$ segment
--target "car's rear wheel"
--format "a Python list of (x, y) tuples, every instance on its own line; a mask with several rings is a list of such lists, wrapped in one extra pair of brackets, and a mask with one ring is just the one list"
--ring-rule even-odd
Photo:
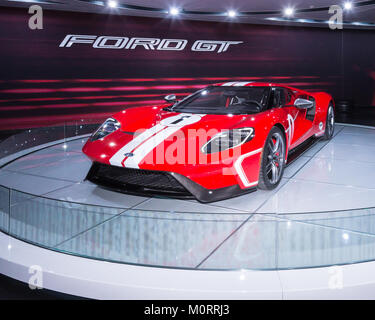
[(326, 125), (325, 132), (323, 137), (325, 140), (329, 140), (333, 137), (335, 124), (335, 120), (334, 109), (332, 104), (330, 104), (328, 108), (326, 121)]
[(273, 127), (270, 132), (265, 143), (264, 149), (263, 149), (261, 165), (258, 184), (259, 189), (267, 190), (271, 190), (277, 187), (281, 180), (283, 175), (286, 162), (285, 160), (286, 150), (286, 145), (284, 136), (281, 130), (277, 127)]

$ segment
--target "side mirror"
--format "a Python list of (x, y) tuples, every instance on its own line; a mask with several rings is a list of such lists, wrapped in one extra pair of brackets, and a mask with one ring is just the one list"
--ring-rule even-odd
[(166, 96), (165, 95), (164, 100), (167, 101), (169, 103), (176, 103), (177, 101), (176, 95), (175, 94), (171, 94)]
[(313, 107), (314, 106), (314, 102), (306, 99), (299, 98), (295, 100), (294, 105), (296, 107), (299, 109), (309, 109)]

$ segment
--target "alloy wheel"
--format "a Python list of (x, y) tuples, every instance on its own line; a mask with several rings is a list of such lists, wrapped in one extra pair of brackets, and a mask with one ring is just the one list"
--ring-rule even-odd
[(285, 163), (284, 159), (285, 149), (284, 139), (279, 132), (275, 132), (271, 137), (268, 142), (266, 147), (267, 157), (266, 171), (266, 175), (268, 179), (271, 184), (277, 184), (281, 177)]
[(331, 107), (329, 107), (327, 120), (328, 134), (330, 138), (333, 134), (335, 121), (334, 111), (332, 105)]

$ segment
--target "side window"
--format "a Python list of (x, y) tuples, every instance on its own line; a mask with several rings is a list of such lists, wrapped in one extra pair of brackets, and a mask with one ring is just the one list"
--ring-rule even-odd
[(284, 89), (280, 89), (280, 106), (282, 107), (286, 105), (286, 98), (287, 100), (286, 90)]
[(287, 90), (286, 90), (282, 88), (274, 88), (272, 89), (271, 104), (271, 108), (277, 108), (282, 107), (286, 104), (287, 100)]
[(288, 90), (286, 90), (286, 103), (287, 105), (291, 103), (293, 96), (292, 92)]

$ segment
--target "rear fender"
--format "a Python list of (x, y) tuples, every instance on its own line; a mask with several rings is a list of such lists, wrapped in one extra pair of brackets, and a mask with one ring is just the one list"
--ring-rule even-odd
[(316, 114), (315, 118), (314, 123), (315, 124), (317, 129), (318, 129), (320, 123), (324, 123), (324, 130), (325, 128), (326, 119), (327, 117), (328, 107), (330, 103), (334, 105), (332, 106), (335, 107), (334, 101), (331, 95), (328, 94), (324, 92), (319, 92), (311, 94), (315, 99), (316, 105)]

